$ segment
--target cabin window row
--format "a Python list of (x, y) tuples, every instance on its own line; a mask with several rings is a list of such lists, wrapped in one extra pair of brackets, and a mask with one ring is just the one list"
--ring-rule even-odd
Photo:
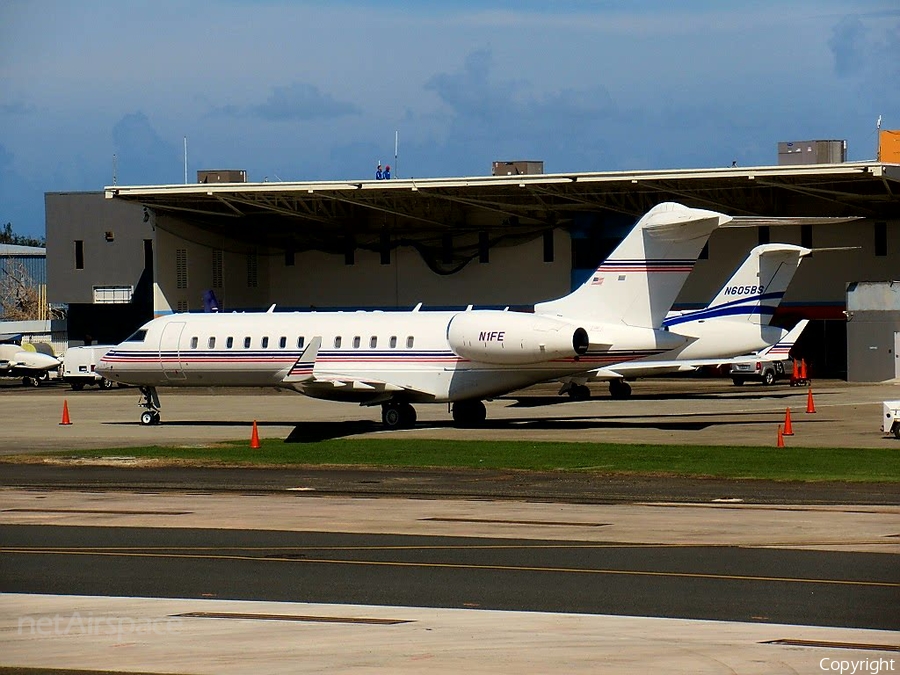
[[(270, 339), (267, 335), (259, 340), (259, 347), (263, 349), (270, 349)], [(353, 336), (351, 343), (354, 349), (358, 349), (363, 345), (361, 336)], [(379, 341), (378, 336), (371, 336), (368, 341), (369, 348), (374, 349), (378, 347)], [(215, 349), (217, 345), (217, 339), (214, 335), (207, 339), (207, 349)], [(398, 348), (398, 336), (391, 336), (388, 340), (388, 345), (391, 349)], [(278, 340), (277, 345), (279, 349), (287, 348), (288, 340), (286, 336), (281, 336)], [(230, 336), (225, 339), (225, 349), (233, 349), (235, 344), (235, 338)], [(198, 349), (200, 342), (199, 337), (193, 336), (190, 342), (190, 349)], [(253, 339), (249, 337), (243, 337), (243, 348), (248, 349), (252, 348)], [(336, 336), (333, 341), (334, 348), (339, 349), (343, 344), (343, 336)], [(301, 336), (296, 339), (296, 346), (299, 350), (305, 347), (305, 337)], [(405, 343), (407, 348), (411, 349), (414, 345), (414, 336), (407, 336)]]

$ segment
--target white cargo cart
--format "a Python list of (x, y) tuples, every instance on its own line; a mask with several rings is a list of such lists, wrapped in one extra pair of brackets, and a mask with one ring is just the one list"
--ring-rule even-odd
[(883, 401), (883, 425), (882, 429), (885, 434), (893, 434), (896, 438), (900, 439), (900, 400)]

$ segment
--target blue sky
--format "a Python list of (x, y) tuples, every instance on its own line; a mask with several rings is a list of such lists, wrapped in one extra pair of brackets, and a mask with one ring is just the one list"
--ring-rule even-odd
[(315, 3), (276, 1), (36, 2), (0, 1), (0, 224), (10, 222), (20, 234), (44, 233), (44, 192), (98, 190), (112, 183), (114, 154), (119, 185), (183, 183), (183, 138), (187, 136), (190, 180), (198, 169), (246, 168), (250, 180), (310, 180), (372, 177), (376, 162), (393, 163), (395, 130), (400, 134), (399, 176), (488, 175), (492, 160), (542, 159), (546, 172), (591, 171), (775, 164), (778, 140), (847, 139), (851, 161), (875, 157), (875, 122), (880, 113), (885, 128), (900, 128), (900, 13), (895, 0), (667, 1), (663, 0), (542, 2), (335, 1)]

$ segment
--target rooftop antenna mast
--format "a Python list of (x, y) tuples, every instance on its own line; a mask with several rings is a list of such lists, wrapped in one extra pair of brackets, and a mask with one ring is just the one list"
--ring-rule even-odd
[(117, 155), (115, 152), (112, 157), (112, 184), (117, 186)]
[(882, 120), (882, 115), (879, 115), (876, 124), (876, 161), (881, 161), (881, 155), (880, 132)]
[(183, 157), (184, 155), (184, 184), (188, 184), (188, 154), (187, 139), (186, 134), (183, 138), (184, 150)]
[(399, 178), (398, 158), (399, 136), (399, 130), (395, 130), (395, 135), (394, 161), (394, 176)]

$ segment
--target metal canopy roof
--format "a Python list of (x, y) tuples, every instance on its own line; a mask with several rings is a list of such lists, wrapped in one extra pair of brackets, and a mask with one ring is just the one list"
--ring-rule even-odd
[(534, 236), (538, 232), (569, 225), (577, 214), (613, 212), (636, 217), (661, 201), (677, 201), (692, 206), (722, 211), (749, 225), (767, 218), (841, 217), (900, 218), (900, 165), (866, 162), (825, 165), (553, 174), (446, 178), (264, 183), (221, 183), (154, 186), (106, 186), (105, 197), (139, 202), (160, 216), (173, 215), (203, 229), (261, 244), (283, 248), (333, 248), (348, 237), (363, 239), (388, 232), (412, 242), (438, 239), (443, 236), (499, 230), (508, 235)]

